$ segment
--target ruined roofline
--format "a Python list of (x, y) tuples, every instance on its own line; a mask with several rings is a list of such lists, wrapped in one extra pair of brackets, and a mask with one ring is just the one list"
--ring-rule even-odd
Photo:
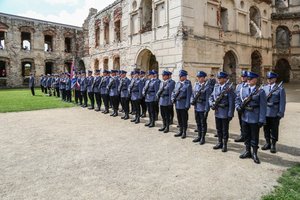
[(95, 16), (97, 16), (105, 12), (113, 7), (123, 1), (124, 0), (117, 0), (115, 1), (111, 4), (106, 7), (98, 12)]
[(26, 20), (35, 21), (41, 23), (43, 23), (49, 25), (56, 25), (61, 26), (66, 28), (70, 28), (80, 30), (82, 30), (82, 27), (75, 26), (61, 23), (54, 22), (48, 21), (32, 18), (26, 17), (10, 14), (0, 12), (0, 16), (2, 16), (14, 19), (22, 20)]

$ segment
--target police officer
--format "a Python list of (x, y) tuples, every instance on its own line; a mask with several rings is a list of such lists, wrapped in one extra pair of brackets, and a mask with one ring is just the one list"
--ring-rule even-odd
[(58, 74), (55, 74), (53, 85), (54, 89), (56, 93), (56, 97), (60, 98), (58, 97), (60, 97), (59, 84), (59, 78)]
[(92, 71), (90, 70), (88, 70), (87, 85), (87, 91), (89, 99), (90, 99), (91, 105), (88, 109), (92, 110), (93, 108), (94, 110), (94, 102), (95, 102), (93, 89), (94, 77), (92, 75)]
[(235, 94), (232, 88), (232, 83), (231, 85), (228, 81), (228, 74), (225, 72), (219, 72), (217, 75), (218, 80), (218, 84), (216, 84), (212, 93), (209, 100), (210, 106), (215, 112), (215, 120), (218, 137), (218, 143), (212, 148), (216, 150), (218, 149), (222, 149), (222, 152), (227, 152), (227, 144), (229, 136), (229, 123), (232, 119), (234, 115), (235, 103)]
[[(238, 112), (242, 110), (242, 128), (245, 134), (245, 144), (246, 148), (244, 152), (240, 155), (240, 159), (251, 158), (251, 156), (255, 163), (259, 164), (260, 162), (257, 153), (259, 141), (259, 131), (265, 122), (266, 118), (266, 111), (267, 103), (265, 91), (261, 87), (257, 86), (259, 75), (253, 72), (247, 72), (248, 84), (243, 86), (239, 94), (236, 98), (236, 108)], [(251, 155), (251, 145), (253, 149), (253, 155)]]
[(168, 133), (169, 131), (169, 127), (171, 123), (171, 116), (170, 107), (171, 107), (173, 111), (173, 104), (171, 100), (173, 89), (174, 91), (175, 85), (175, 81), (171, 79), (171, 72), (165, 71), (163, 71), (162, 74), (162, 80), (160, 83), (159, 89), (156, 95), (156, 98), (159, 102), (161, 115), (163, 122), (163, 127), (160, 128), (159, 131), (163, 131), (164, 133)]
[(83, 105), (83, 100), (80, 89), (81, 81), (81, 72), (77, 72), (79, 73), (75, 74), (76, 82), (74, 86), (75, 90), (75, 102), (81, 106)]
[(42, 83), (44, 90), (44, 94), (47, 94), (47, 80), (48, 78), (46, 74), (43, 79)]
[[(155, 103), (154, 101), (155, 106), (154, 104), (155, 113), (156, 117), (155, 115), (155, 121), (159, 120), (158, 119), (159, 111), (159, 103), (157, 98), (155, 98)], [(161, 81), (158, 76), (158, 72), (154, 70), (155, 74), (153, 75), (155, 80), (159, 83), (158, 84), (159, 86)]]
[(47, 79), (46, 86), (50, 97), (51, 95), (52, 97), (51, 86), (52, 82), (52, 78), (50, 74), (48, 74), (47, 77), (48, 77)]
[(44, 76), (42, 73), (40, 76), (40, 83), (39, 81), (40, 84), (41, 92), (44, 93), (44, 85), (43, 87)]
[(159, 87), (159, 83), (158, 79), (154, 78), (154, 74), (155, 75), (158, 73), (154, 70), (152, 70), (148, 72), (148, 79), (143, 89), (143, 95), (145, 98), (145, 100), (147, 107), (149, 115), (149, 122), (144, 125), (147, 126), (150, 128), (155, 126), (156, 110), (155, 108), (156, 104), (156, 95), (158, 91)]
[(137, 70), (134, 71), (133, 81), (129, 88), (130, 98), (131, 96), (131, 101), (133, 102), (133, 106), (135, 111), (135, 118), (130, 121), (135, 123), (136, 124), (140, 123), (141, 111), (142, 92), (143, 90), (144, 85), (143, 80), (142, 80), (139, 78), (140, 72)]
[(118, 70), (111, 70), (111, 77), (107, 86), (107, 91), (108, 89), (109, 96), (112, 102), (113, 113), (109, 116), (117, 117), (115, 116), (118, 116), (119, 100), (119, 95), (118, 91), (119, 83), (119, 79), (117, 75)]
[[(236, 92), (235, 90), (236, 96), (240, 93), (241, 88), (245, 86), (247, 83), (247, 71), (245, 70), (244, 69), (241, 73), (241, 81), (236, 87)], [(242, 127), (242, 121), (241, 116), (242, 118), (242, 113), (240, 110), (238, 113), (239, 124), (240, 126), (240, 136), (233, 141), (238, 142), (244, 142), (244, 135)]]
[(200, 142), (201, 145), (205, 144), (205, 138), (207, 131), (207, 118), (210, 108), (209, 103), (209, 99), (212, 91), (208, 81), (204, 81), (207, 76), (206, 72), (200, 71), (197, 74), (198, 82), (196, 82), (191, 99), (191, 104), (194, 105), (195, 113), (195, 118), (197, 125), (198, 135), (199, 136), (192, 141), (195, 142)]
[(30, 73), (29, 83), (29, 87), (31, 90), (32, 96), (35, 96), (35, 92), (34, 89), (35, 85), (35, 81), (34, 74), (32, 73)]
[(58, 79), (59, 83), (59, 89), (61, 98), (63, 101), (63, 89), (65, 86), (64, 82), (63, 84), (64, 75), (62, 72), (59, 76), (59, 81)]
[(175, 88), (172, 94), (172, 98), (171, 99), (174, 104), (175, 102), (176, 112), (180, 130), (179, 133), (174, 135), (176, 137), (180, 137), (183, 139), (187, 138), (186, 137), (186, 133), (188, 126), (188, 111), (190, 107), (190, 100), (192, 93), (192, 87), (191, 83), (187, 78), (188, 72), (182, 69), (179, 73), (179, 81), (176, 83)]
[(107, 88), (107, 86), (110, 80), (110, 71), (106, 70), (103, 71), (103, 76), (101, 80), (100, 85), (99, 84), (101, 96), (103, 100), (105, 109), (104, 110), (102, 113), (106, 114), (109, 113), (109, 94)]
[[(145, 97), (143, 96), (140, 102), (140, 103), (142, 110), (141, 118), (142, 118), (146, 117), (147, 107), (145, 100)], [(147, 79), (146, 74), (146, 72), (144, 71), (140, 71), (140, 81), (141, 81), (143, 85), (143, 89), (145, 87)]]
[(88, 107), (87, 89), (88, 85), (88, 81), (86, 77), (86, 72), (84, 71), (81, 72), (80, 89), (81, 95), (83, 99), (83, 103), (82, 107), (84, 108)]
[(65, 82), (66, 86), (65, 91), (66, 89), (66, 101), (68, 102), (72, 102), (72, 98), (71, 89), (72, 89), (71, 87), (71, 83), (70, 74), (68, 73), (66, 73)]
[(286, 95), (285, 90), (282, 86), (282, 83), (276, 85), (277, 77), (278, 79), (278, 74), (277, 74), (273, 72), (268, 72), (267, 75), (267, 80), (268, 84), (264, 86), (264, 90), (266, 94), (267, 98), (266, 122), (264, 126), (264, 135), (266, 142), (266, 143), (262, 148), (262, 150), (270, 150), (271, 153), (276, 153), (276, 143), (278, 140), (278, 135), (279, 129), (280, 119), (284, 117), (285, 110), (286, 104)]
[(129, 94), (128, 89), (131, 82), (129, 78), (126, 77), (127, 72), (123, 70), (121, 70), (120, 73), (120, 83), (118, 89), (118, 91), (120, 95), (121, 101), (121, 105), (123, 110), (125, 114), (125, 115), (120, 118), (125, 120), (129, 119)]
[(94, 81), (92, 87), (95, 97), (97, 106), (97, 109), (94, 111), (99, 112), (101, 109), (102, 100), (101, 97), (101, 91), (100, 93), (101, 88), (99, 87), (101, 82), (102, 77), (100, 75), (100, 70), (95, 70), (95, 76)]
[[(130, 82), (131, 80), (129, 87), (131, 87), (133, 85), (134, 81), (134, 77), (135, 71), (131, 71), (130, 76)], [(131, 112), (130, 110), (129, 114), (135, 114), (134, 105), (133, 107), (133, 102), (131, 100), (131, 96), (129, 96), (129, 99), (131, 107)]]

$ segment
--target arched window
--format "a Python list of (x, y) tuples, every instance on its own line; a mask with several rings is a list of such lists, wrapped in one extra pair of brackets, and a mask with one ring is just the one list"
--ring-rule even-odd
[(103, 70), (108, 70), (108, 61), (109, 61), (107, 57), (105, 60), (104, 58), (103, 65)]
[(94, 70), (99, 70), (99, 60), (97, 59), (95, 59), (94, 64)]
[(22, 75), (23, 77), (27, 77), (30, 76), (31, 71), (33, 71), (32, 62), (28, 61), (24, 61), (23, 63), (22, 61)]
[(284, 26), (279, 26), (276, 30), (276, 47), (279, 48), (289, 48), (290, 46), (290, 42), (291, 38), (290, 36), (290, 32), (288, 28)]
[(152, 11), (153, 13), (152, 6), (152, 0), (144, 0), (141, 2), (142, 12), (142, 28), (141, 32), (145, 32), (153, 30), (152, 29)]
[(259, 9), (256, 7), (252, 6), (250, 9), (250, 34), (251, 36), (255, 36), (256, 38), (260, 38), (262, 37), (261, 26), (261, 15)]
[(53, 50), (53, 37), (50, 35), (45, 35), (44, 38), (44, 51), (48, 52), (52, 52)]
[(21, 32), (21, 33), (22, 49), (25, 50), (29, 50), (27, 51), (31, 50), (31, 33), (29, 32)]
[(114, 58), (113, 69), (118, 70), (120, 70), (120, 56), (119, 58), (118, 56)]

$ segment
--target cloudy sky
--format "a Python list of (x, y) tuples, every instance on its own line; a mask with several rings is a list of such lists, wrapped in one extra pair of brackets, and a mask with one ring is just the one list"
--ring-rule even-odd
[(23, 0), (0, 0), (0, 12), (28, 17), (67, 24), (79, 26), (82, 26), (84, 19), (87, 17), (89, 9), (92, 7), (98, 9), (98, 11), (102, 9), (113, 2), (115, 0), (27, 0), (29, 1)]

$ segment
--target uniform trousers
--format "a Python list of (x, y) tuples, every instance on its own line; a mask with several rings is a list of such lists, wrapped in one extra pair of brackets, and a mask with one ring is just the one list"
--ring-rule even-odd
[(182, 129), (187, 129), (188, 125), (188, 110), (186, 109), (176, 109), (178, 123), (181, 129), (184, 128)]
[(127, 114), (129, 113), (129, 98), (125, 97), (121, 97), (121, 104), (123, 109), (126, 115)]
[(110, 99), (109, 101), (109, 95), (107, 94), (101, 94), (101, 96), (103, 100), (106, 112), (107, 111), (109, 110), (109, 103)]
[(170, 125), (170, 118), (171, 120), (170, 113), (170, 106), (160, 106), (160, 110), (161, 116), (163, 120), (163, 124), (166, 125)]
[(174, 107), (175, 106), (171, 105), (169, 107), (170, 118), (170, 122), (172, 122), (174, 118)]
[(112, 103), (112, 107), (114, 111), (118, 111), (119, 103), (119, 96), (118, 95), (116, 96), (110, 96), (111, 101)]
[(43, 94), (44, 92), (44, 86), (40, 85), (40, 87)]
[(88, 96), (90, 100), (91, 104), (91, 107), (94, 108), (95, 99), (94, 96), (94, 92), (88, 92)]
[(245, 145), (249, 147), (251, 146), (254, 147), (258, 147), (259, 141), (259, 128), (260, 130), (258, 123), (248, 123), (244, 121), (242, 123), (243, 129), (245, 132)]
[(94, 92), (95, 100), (96, 98), (96, 103), (99, 109), (101, 108), (102, 101), (101, 97), (101, 93), (99, 92)]
[(156, 114), (155, 107), (155, 102), (154, 101), (152, 102), (146, 102), (146, 105), (148, 110), (150, 121), (153, 120), (154, 122)]
[(35, 96), (35, 92), (34, 87), (30, 87), (32, 95)]
[(205, 112), (201, 112), (195, 111), (195, 118), (197, 125), (197, 129), (199, 133), (206, 134), (207, 132), (207, 117), (205, 116)]
[(67, 102), (71, 102), (72, 101), (72, 97), (71, 90), (66, 90), (66, 100)]
[(87, 91), (81, 91), (81, 95), (83, 99), (83, 103), (85, 107), (86, 105), (87, 107), (88, 103)]
[(133, 106), (135, 113), (136, 117), (140, 117), (141, 113), (141, 99), (136, 99), (138, 100), (132, 100)]
[(142, 110), (142, 114), (145, 114), (147, 110), (147, 106), (145, 100), (145, 98), (142, 98), (140, 102), (140, 103)]
[(57, 87), (55, 88), (58, 99), (60, 96), (59, 88)]
[(66, 101), (66, 89), (62, 89), (61, 92), (62, 90), (62, 100), (65, 101)]
[(264, 128), (264, 136), (266, 140), (270, 140), (271, 139), (277, 142), (278, 140), (278, 134), (279, 130), (280, 118), (278, 117), (266, 117), (266, 125), (265, 123), (263, 130)]
[(215, 120), (217, 132), (219, 140), (220, 143), (222, 139), (227, 140), (228, 140), (229, 134), (229, 119), (227, 118), (223, 118), (225, 119), (221, 118), (215, 117)]

